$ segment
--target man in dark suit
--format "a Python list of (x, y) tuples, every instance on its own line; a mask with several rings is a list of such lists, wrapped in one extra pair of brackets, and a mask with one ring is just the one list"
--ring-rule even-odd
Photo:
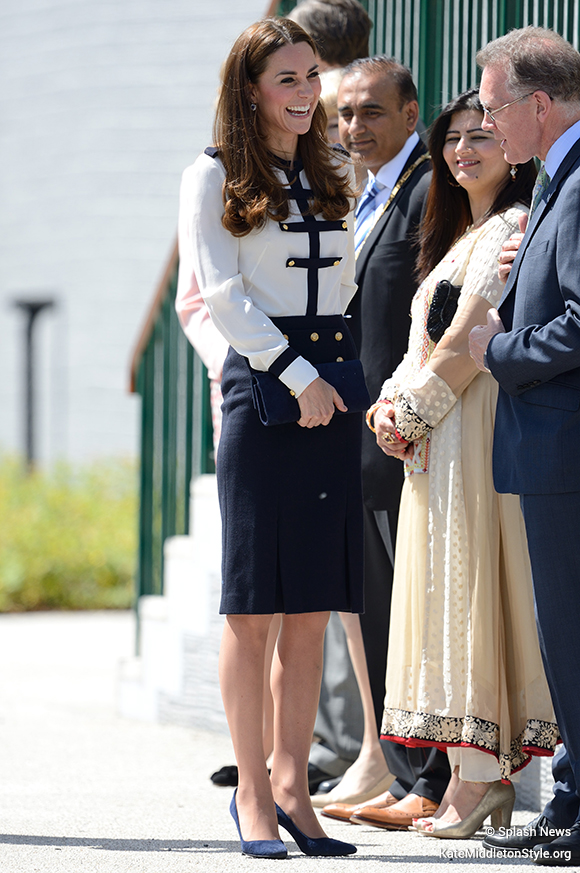
[[(355, 243), (357, 254), (356, 280), (359, 288), (349, 310), (350, 326), (358, 346), (372, 400), (406, 352), (410, 323), (410, 305), (417, 286), (415, 264), (417, 252), (416, 235), (429, 183), (431, 167), (426, 148), (415, 131), (419, 116), (417, 93), (409, 70), (393, 59), (382, 56), (357, 60), (348, 66), (338, 92), (339, 132), (343, 146), (368, 169), (368, 181), (356, 210)], [(378, 727), (382, 719), (395, 535), (403, 472), (401, 463), (381, 452), (370, 430), (363, 428), (363, 490), (365, 502), (365, 614), (360, 617)], [(431, 749), (408, 749), (388, 741), (383, 746), (389, 768), (396, 778), (390, 790), (398, 808), (375, 809), (369, 822), (384, 827), (407, 827), (413, 815), (431, 814), (443, 795), (450, 775), (446, 755)]]
[(511, 270), (498, 312), (490, 311), (487, 325), (475, 328), (469, 340), (473, 358), (481, 369), (488, 369), (500, 384), (494, 440), (494, 478), (497, 491), (520, 494), (529, 543), (541, 648), (558, 724), (566, 748), (556, 758), (554, 796), (541, 816), (520, 833), (487, 837), (486, 846), (495, 847), (537, 848), (536, 864), (575, 865), (580, 863), (580, 595), (578, 580), (580, 565), (580, 456), (578, 449), (580, 435), (580, 53), (554, 32), (539, 28), (525, 28), (495, 40), (478, 54), (478, 62), (483, 68), (479, 97), (486, 110), (483, 128), (494, 129), (510, 164), (522, 163), (534, 155), (546, 163), (539, 173), (530, 221)]

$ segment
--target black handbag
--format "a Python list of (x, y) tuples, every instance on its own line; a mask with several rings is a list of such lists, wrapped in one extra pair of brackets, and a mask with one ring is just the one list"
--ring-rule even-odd
[(441, 339), (445, 331), (450, 325), (457, 309), (459, 296), (461, 291), (461, 286), (452, 285), (448, 280), (442, 280), (437, 283), (430, 306), (426, 326), (428, 335), (433, 342), (438, 343)]
[[(262, 423), (267, 426), (286, 424), (299, 421), (300, 409), (297, 399), (277, 376), (268, 372), (252, 371), (252, 387), (253, 401)], [(360, 359), (346, 361), (315, 364), (321, 378), (333, 386), (342, 398), (349, 413), (365, 411), (370, 405), (370, 399)], [(335, 414), (342, 412), (335, 408)]]

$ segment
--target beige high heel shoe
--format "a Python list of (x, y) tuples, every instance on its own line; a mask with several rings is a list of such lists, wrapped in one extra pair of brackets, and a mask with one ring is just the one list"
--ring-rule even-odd
[(497, 781), (492, 783), (473, 811), (462, 821), (452, 824), (448, 824), (439, 819), (425, 820), (425, 824), (429, 824), (432, 829), (426, 830), (421, 826), (424, 820), (418, 819), (416, 823), (416, 830), (421, 836), (456, 839), (467, 839), (473, 836), (480, 828), (487, 817), (491, 814), (491, 822), (495, 830), (502, 828), (509, 828), (515, 799), (515, 791), (513, 785)]
[(379, 779), (372, 782), (365, 790), (355, 794), (346, 794), (339, 783), (332, 791), (325, 794), (311, 796), (310, 800), (313, 807), (318, 808), (324, 807), (334, 803), (342, 803), (356, 805), (363, 803), (387, 791), (395, 778), (391, 773), (387, 771), (386, 775), (382, 775)]

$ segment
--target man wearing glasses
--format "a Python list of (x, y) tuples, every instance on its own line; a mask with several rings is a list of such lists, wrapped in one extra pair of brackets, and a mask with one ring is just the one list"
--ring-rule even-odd
[(580, 53), (551, 30), (530, 27), (513, 31), (487, 45), (476, 58), (483, 71), (479, 95), (485, 110), (483, 129), (493, 130), (510, 164), (519, 164), (535, 156), (545, 162), (538, 177), (528, 226), (516, 256), (498, 309), (489, 312), (486, 326), (475, 327), (469, 339), (472, 356), (480, 368), (491, 372), (499, 384), (494, 446), (494, 481), (498, 492), (520, 493), (531, 558), (539, 635), (546, 673), (565, 750), (556, 755), (554, 796), (541, 815), (520, 832), (497, 833), (485, 839), (486, 847), (535, 849), (535, 863), (562, 866), (580, 865), (580, 537), (578, 533), (580, 502)]

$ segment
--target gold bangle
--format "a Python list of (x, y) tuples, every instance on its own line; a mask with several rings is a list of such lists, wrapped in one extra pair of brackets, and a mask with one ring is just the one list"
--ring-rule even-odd
[(391, 401), (386, 399), (378, 401), (370, 407), (366, 414), (366, 424), (373, 433), (377, 433), (373, 423), (374, 416), (376, 412), (381, 406), (386, 405), (391, 405)]

